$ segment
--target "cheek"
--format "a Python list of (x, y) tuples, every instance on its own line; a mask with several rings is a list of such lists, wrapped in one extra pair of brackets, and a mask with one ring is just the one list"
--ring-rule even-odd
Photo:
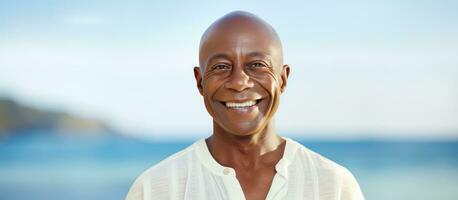
[(277, 76), (276, 77), (274, 73), (261, 73), (257, 74), (252, 76), (252, 77), (255, 81), (259, 83), (262, 88), (268, 93), (269, 93), (269, 96), (274, 97), (275, 97), (279, 90), (279, 84)]
[(261, 75), (253, 76), (253, 79), (257, 81), (260, 85), (268, 94), (268, 98), (264, 105), (265, 107), (266, 108), (262, 109), (265, 115), (272, 116), (275, 112), (278, 107), (279, 101), (279, 96), (281, 93), (278, 80), (274, 74), (268, 73), (266, 73)]
[(203, 92), (204, 102), (207, 109), (211, 116), (212, 115), (213, 117), (213, 97), (215, 94), (217, 90), (222, 84), (223, 83), (222, 79), (212, 76), (210, 76), (203, 80), (202, 86), (203, 84)]
[(224, 81), (223, 80), (224, 78), (222, 77), (214, 76), (210, 76), (203, 80), (203, 85), (204, 95), (206, 99), (212, 99), (213, 96), (216, 92), (218, 88), (222, 85)]

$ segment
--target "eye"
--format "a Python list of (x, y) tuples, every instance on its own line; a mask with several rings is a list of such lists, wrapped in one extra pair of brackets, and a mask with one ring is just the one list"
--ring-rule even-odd
[(255, 62), (257, 63), (253, 63), (249, 66), (255, 68), (261, 68), (266, 67), (268, 66), (260, 62)]
[(217, 64), (213, 66), (213, 69), (218, 70), (222, 70), (231, 68), (228, 66), (230, 65), (225, 64)]

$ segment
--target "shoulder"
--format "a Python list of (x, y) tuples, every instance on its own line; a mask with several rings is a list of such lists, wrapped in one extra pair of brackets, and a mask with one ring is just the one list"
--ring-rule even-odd
[(364, 199), (359, 185), (356, 179), (352, 173), (347, 168), (324, 156), (308, 148), (297, 142), (293, 141), (297, 147), (295, 158), (304, 166), (308, 166), (306, 169), (311, 173), (317, 183), (320, 189), (320, 193), (328, 193), (328, 191), (334, 191), (338, 193), (337, 195), (341, 197), (340, 199), (344, 199), (357, 200)]
[(334, 173), (338, 173), (342, 172), (347, 171), (346, 168), (337, 163), (330, 159), (308, 148), (303, 145), (295, 140), (289, 139), (290, 142), (295, 150), (294, 155), (295, 162), (300, 162), (301, 164), (309, 166), (314, 169), (321, 172)]
[(154, 195), (155, 198), (163, 199), (167, 199), (167, 197), (160, 198), (160, 195), (166, 195), (170, 193), (170, 191), (183, 184), (179, 183), (186, 181), (187, 174), (191, 163), (193, 159), (193, 152), (196, 147), (197, 142), (184, 149), (170, 156), (149, 168), (139, 175), (134, 182), (131, 187), (127, 195), (126, 200), (149, 199), (151, 198), (147, 196)]
[(164, 175), (168, 173), (176, 171), (185, 170), (187, 165), (192, 159), (194, 150), (197, 142), (182, 150), (171, 155), (165, 159), (154, 165), (143, 172), (139, 177), (139, 178), (143, 178), (159, 176)]

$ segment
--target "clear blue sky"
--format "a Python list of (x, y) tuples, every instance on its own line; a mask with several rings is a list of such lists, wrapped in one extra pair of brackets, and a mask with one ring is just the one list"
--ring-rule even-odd
[(161, 137), (165, 133), (195, 133), (191, 137), (207, 135), (211, 132), (211, 120), (195, 87), (192, 70), (197, 63), (199, 37), (207, 26), (222, 15), (234, 10), (245, 10), (260, 16), (275, 27), (284, 44), (285, 60), (292, 68), (292, 75), (277, 116), (277, 127), (283, 135), (331, 138), (400, 138), (458, 137), (458, 11), (458, 1), (271, 1), (237, 1), (192, 3), (187, 1), (144, 1), (22, 1), (0, 1), (0, 93), (15, 98), (21, 102), (51, 109), (60, 109), (81, 115), (103, 119), (120, 129), (133, 134)]

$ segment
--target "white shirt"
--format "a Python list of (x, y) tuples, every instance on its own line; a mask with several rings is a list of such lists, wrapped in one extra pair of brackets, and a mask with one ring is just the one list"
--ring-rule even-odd
[[(135, 181), (127, 195), (126, 200), (224, 200), (245, 200), (244, 195), (233, 168), (222, 166), (211, 155), (204, 139), (200, 139), (189, 147), (169, 157), (142, 173)], [(278, 200), (282, 199), (293, 200), (363, 200), (364, 198), (359, 186), (352, 173), (345, 168), (292, 140), (285, 137), (286, 143), (283, 156), (275, 166), (276, 172), (267, 196), (266, 200)]]

